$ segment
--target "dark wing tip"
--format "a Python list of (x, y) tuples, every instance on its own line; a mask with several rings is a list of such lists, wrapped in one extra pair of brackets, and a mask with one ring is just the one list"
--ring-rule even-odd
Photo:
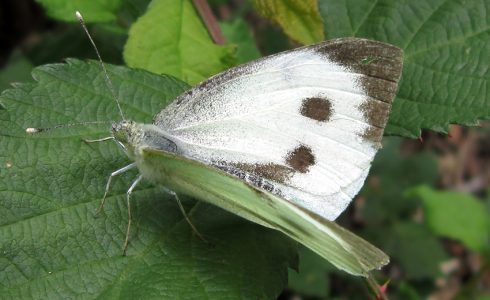
[(359, 108), (363, 113), (366, 120), (370, 125), (361, 136), (364, 140), (372, 142), (379, 148), (385, 126), (388, 120), (391, 108), (391, 104), (395, 97), (402, 72), (403, 64), (403, 50), (395, 46), (381, 42), (366, 39), (354, 38), (342, 38), (324, 42), (314, 47), (316, 52), (345, 67), (352, 72), (360, 75), (359, 82), (365, 94), (368, 98)]
[(315, 50), (320, 53), (325, 55), (330, 59), (349, 68), (353, 71), (364, 74), (368, 76), (377, 78), (397, 83), (400, 78), (403, 65), (403, 50), (395, 46), (381, 42), (372, 40), (357, 38), (342, 38), (328, 41), (317, 45)]

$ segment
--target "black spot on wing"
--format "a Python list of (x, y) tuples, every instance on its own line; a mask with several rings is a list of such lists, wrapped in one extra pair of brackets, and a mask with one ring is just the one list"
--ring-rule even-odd
[(314, 120), (319, 121), (329, 121), (333, 111), (331, 102), (328, 99), (320, 97), (310, 97), (312, 98), (307, 98), (303, 100), (302, 105), (300, 111), (301, 115)]
[(295, 170), (301, 173), (305, 173), (308, 172), (310, 166), (315, 165), (315, 158), (310, 147), (304, 145), (300, 145), (292, 151), (287, 154), (286, 160), (286, 164)]

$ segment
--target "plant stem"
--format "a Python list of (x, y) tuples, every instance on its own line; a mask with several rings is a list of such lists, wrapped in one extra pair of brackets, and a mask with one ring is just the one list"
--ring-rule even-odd
[(381, 292), (379, 284), (376, 281), (372, 276), (370, 273), (366, 279), (366, 281), (371, 288), (374, 294), (375, 294), (376, 300), (389, 300), (387, 295), (386, 294), (386, 293)]
[(226, 43), (226, 41), (220, 29), (217, 21), (209, 5), (206, 0), (193, 0), (194, 7), (195, 7), (204, 23), (211, 37), (216, 44), (222, 45)]

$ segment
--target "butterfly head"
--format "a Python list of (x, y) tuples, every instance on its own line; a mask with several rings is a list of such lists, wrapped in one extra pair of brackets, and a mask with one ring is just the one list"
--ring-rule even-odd
[(133, 121), (129, 120), (125, 120), (112, 124), (112, 134), (116, 142), (127, 152), (129, 156), (133, 155), (135, 142), (141, 134), (141, 132), (139, 124)]

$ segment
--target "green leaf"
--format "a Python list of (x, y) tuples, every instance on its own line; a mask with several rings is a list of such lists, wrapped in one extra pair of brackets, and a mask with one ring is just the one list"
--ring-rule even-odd
[(261, 54), (258, 49), (251, 31), (247, 23), (241, 18), (236, 18), (231, 21), (220, 23), (220, 27), (224, 35), (228, 41), (232, 43), (237, 45), (237, 54), (238, 63), (245, 63), (250, 61), (261, 57)]
[[(63, 31), (52, 32), (48, 32), (42, 35), (40, 42), (26, 51), (26, 56), (36, 65), (59, 62), (69, 57), (76, 57), (79, 59), (84, 59), (88, 58), (97, 59), (96, 54), (89, 40), (85, 35), (79, 23), (64, 26)], [(92, 37), (97, 47), (104, 62), (109, 63), (122, 63), (122, 50), (127, 37), (127, 34), (111, 31), (105, 26), (96, 25), (89, 28)]]
[(405, 278), (417, 280), (434, 278), (441, 275), (440, 269), (439, 265), (448, 258), (439, 242), (426, 227), (421, 225), (407, 222), (400, 222), (389, 228), (385, 228), (383, 232), (385, 235), (383, 248), (393, 257), (393, 261), (399, 264), (402, 269)]
[(333, 266), (325, 260), (307, 248), (300, 247), (299, 256), (299, 260), (300, 262), (298, 271), (290, 269), (289, 274), (288, 286), (295, 291), (305, 295), (320, 297), (325, 298), (329, 295), (329, 283), (328, 272), (336, 270)]
[(124, 0), (119, 11), (118, 16), (118, 23), (121, 22), (123, 23), (125, 28), (135, 22), (138, 18), (144, 14), (148, 6), (151, 2), (151, 0)]
[[(103, 124), (65, 127), (33, 135), (25, 134), (26, 127), (48, 127), (85, 121), (99, 121), (120, 120), (114, 101), (109, 92), (97, 62), (84, 63), (77, 60), (69, 60), (67, 64), (48, 65), (37, 68), (33, 71), (34, 82), (18, 85), (2, 94), (1, 101), (7, 109), (0, 111), (0, 230), (0, 294), (5, 298), (23, 298), (46, 299), (60, 298), (197, 299), (275, 299), (286, 284), (288, 266), (296, 261), (296, 244), (278, 232), (250, 223), (212, 206), (184, 199), (184, 205), (194, 224), (210, 243), (205, 243), (195, 236), (183, 218), (174, 199), (160, 188), (147, 184), (138, 187), (132, 197), (133, 226), (127, 257), (121, 257), (121, 248), (124, 241), (127, 222), (125, 194), (136, 173), (125, 174), (115, 179), (103, 212), (99, 217), (95, 216), (109, 173), (130, 163), (115, 142), (87, 144), (80, 139), (102, 137), (110, 135), (110, 124)], [(151, 122), (153, 115), (189, 86), (174, 78), (109, 65), (108, 69), (126, 116), (140, 122)]]
[(397, 294), (396, 292), (397, 298), (397, 299), (416, 300), (422, 300), (423, 298), (418, 291), (407, 282), (403, 281), (398, 285)]
[(121, 0), (72, 0), (68, 1), (64, 0), (35, 0), (43, 5), (50, 17), (63, 21), (76, 21), (74, 14), (77, 10), (81, 12), (86, 22), (106, 22), (116, 20), (116, 13), (121, 3)]
[(422, 1), (402, 0), (398, 1), (386, 0), (320, 0), (320, 8), (328, 38), (350, 36), (365, 37), (394, 44), (405, 50), (404, 70), (398, 94), (394, 102), (386, 133), (414, 137), (420, 136), (421, 129), (425, 128), (437, 131), (446, 132), (450, 123), (473, 125), (480, 119), (488, 119), (490, 115), (490, 101), (488, 88), (490, 84), (490, 2), (486, 0), (463, 1), (459, 0), (434, 0)]
[(33, 66), (31, 62), (19, 52), (14, 52), (7, 63), (0, 71), (0, 92), (10, 87), (12, 83), (24, 81), (30, 79), (30, 72)]
[(214, 44), (196, 12), (190, 0), (154, 0), (145, 14), (136, 21), (130, 29), (129, 36), (124, 53), (124, 59), (129, 66), (143, 69), (160, 74), (170, 74), (191, 84), (197, 83), (235, 64), (234, 50), (236, 46), (221, 46)]
[(422, 186), (412, 189), (408, 193), (412, 196), (420, 198), (423, 200), (427, 224), (433, 232), (441, 236), (451, 238), (460, 241), (469, 248), (475, 251), (481, 251), (488, 249), (490, 238), (490, 218), (484, 204), (480, 201), (470, 195), (464, 193), (447, 191), (436, 191), (427, 186)]
[(401, 148), (403, 139), (398, 137), (385, 137), (383, 140), (383, 147), (375, 157), (368, 179), (360, 193), (360, 196), (366, 199), (361, 211), (363, 219), (369, 224), (370, 229), (380, 226), (377, 234), (382, 241), (384, 236), (382, 228), (389, 224), (399, 221), (401, 217), (411, 215), (418, 207), (416, 202), (401, 196), (406, 189), (423, 184), (434, 185), (439, 177), (436, 158), (432, 153), (424, 152), (406, 154), (401, 151)]
[(289, 39), (280, 28), (273, 26), (267, 26), (262, 30), (260, 35), (257, 38), (257, 43), (260, 45), (261, 51), (264, 55), (269, 55), (278, 53), (278, 52), (290, 50), (291, 46), (290, 45), (290, 41)]
[(323, 22), (318, 9), (318, 0), (252, 0), (257, 10), (264, 16), (270, 19), (279, 25), (290, 38), (302, 44), (311, 44), (319, 42), (324, 39)]

